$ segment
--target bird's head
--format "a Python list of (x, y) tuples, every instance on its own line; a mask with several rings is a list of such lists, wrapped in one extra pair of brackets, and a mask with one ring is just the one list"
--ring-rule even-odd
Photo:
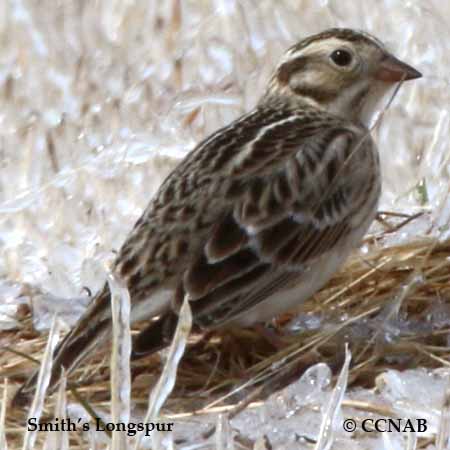
[(307, 38), (288, 49), (278, 66), (270, 82), (266, 97), (279, 96), (288, 96), (292, 101), (308, 102), (329, 112), (368, 124), (378, 102), (394, 83), (421, 77), (420, 73), (412, 67), (401, 61), (388, 52), (382, 43), (367, 33), (346, 29), (330, 29)]

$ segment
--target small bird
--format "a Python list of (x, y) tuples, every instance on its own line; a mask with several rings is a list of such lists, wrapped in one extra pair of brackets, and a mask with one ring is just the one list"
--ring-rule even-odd
[[(321, 288), (360, 242), (375, 217), (381, 188), (378, 152), (369, 132), (368, 125), (379, 101), (395, 83), (422, 77), (418, 71), (393, 56), (379, 40), (364, 32), (336, 28), (305, 38), (287, 50), (269, 81), (267, 89), (254, 109), (200, 142), (180, 163), (164, 181), (122, 246), (113, 265), (113, 270), (128, 286), (131, 302), (131, 321), (148, 320), (148, 326), (133, 341), (132, 359), (161, 350), (169, 344), (176, 328), (178, 312), (185, 296), (190, 300), (194, 326), (204, 331), (228, 326), (247, 326), (266, 321), (298, 305)], [(106, 283), (74, 327), (56, 347), (49, 389), (54, 389), (60, 379), (62, 366), (67, 374), (110, 337), (112, 326), (109, 289)], [(17, 392), (15, 404), (26, 402), (36, 385), (36, 372)]]

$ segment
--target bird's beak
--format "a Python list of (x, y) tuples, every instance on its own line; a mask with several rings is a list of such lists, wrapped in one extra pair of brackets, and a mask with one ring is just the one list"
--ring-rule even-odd
[(412, 67), (401, 61), (392, 55), (388, 54), (383, 58), (376, 71), (375, 75), (375, 79), (386, 82), (396, 82), (415, 79), (420, 77), (423, 75), (421, 73)]

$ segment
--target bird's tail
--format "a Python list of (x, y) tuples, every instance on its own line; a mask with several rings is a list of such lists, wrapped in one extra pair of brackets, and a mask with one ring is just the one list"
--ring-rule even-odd
[[(110, 295), (108, 287), (105, 285), (73, 328), (57, 346), (55, 350), (48, 391), (53, 391), (57, 386), (60, 380), (63, 367), (67, 375), (70, 372), (110, 335), (112, 321), (110, 303)], [(20, 388), (16, 393), (13, 402), (13, 406), (24, 406), (28, 404), (34, 393), (38, 377), (38, 370), (36, 370)]]
[[(103, 289), (94, 299), (84, 314), (73, 328), (58, 345), (55, 351), (48, 390), (50, 392), (54, 391), (60, 380), (63, 367), (66, 375), (76, 368), (80, 362), (88, 356), (106, 340), (111, 335), (112, 325), (112, 318), (110, 304), (110, 293), (106, 284)], [(155, 320), (151, 321), (147, 327), (140, 332), (133, 341), (131, 359), (135, 360), (156, 352), (166, 347), (170, 342), (175, 332), (178, 317), (173, 311), (167, 311)], [(28, 405), (34, 393), (37, 384), (38, 374), (38, 369), (29, 378), (16, 393), (12, 403), (16, 407)]]

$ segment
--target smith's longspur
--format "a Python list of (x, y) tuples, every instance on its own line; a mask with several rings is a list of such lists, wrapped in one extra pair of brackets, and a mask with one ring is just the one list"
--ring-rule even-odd
[[(178, 311), (184, 297), (188, 296), (193, 314), (194, 325), (205, 330), (230, 325), (244, 326), (265, 321), (297, 305), (321, 288), (360, 241), (375, 217), (380, 191), (379, 155), (367, 127), (379, 100), (395, 83), (420, 77), (421, 73), (391, 55), (378, 40), (368, 34), (348, 29), (331, 29), (307, 38), (288, 49), (274, 72), (266, 91), (254, 109), (213, 134), (195, 147), (165, 180), (126, 240), (117, 256), (113, 269), (127, 284), (131, 299), (131, 321), (147, 319), (149, 324), (133, 342), (133, 359), (157, 351), (168, 345), (176, 327)], [(59, 380), (62, 366), (67, 373), (110, 336), (112, 325), (109, 290), (106, 284), (95, 297), (85, 313), (56, 349), (50, 385), (53, 389)], [(34, 373), (18, 392), (16, 402), (26, 399), (33, 390), (38, 376)]]

